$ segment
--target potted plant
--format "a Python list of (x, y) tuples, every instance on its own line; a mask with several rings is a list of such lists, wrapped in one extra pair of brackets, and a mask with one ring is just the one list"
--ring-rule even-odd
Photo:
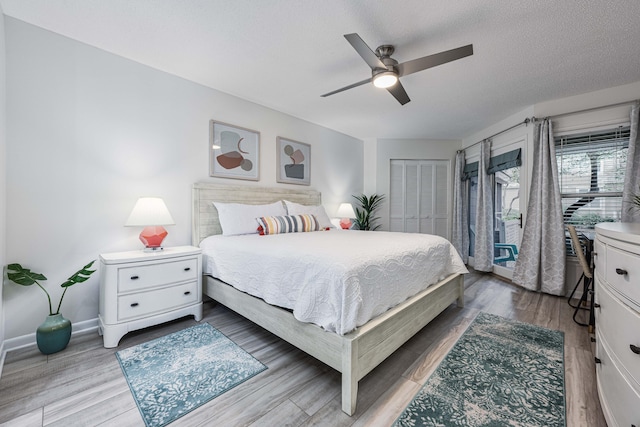
[(47, 296), (49, 307), (49, 314), (45, 320), (45, 322), (38, 327), (36, 333), (36, 339), (39, 350), (44, 354), (51, 354), (63, 350), (67, 345), (71, 336), (71, 322), (63, 317), (60, 313), (62, 302), (68, 288), (74, 284), (86, 281), (95, 270), (90, 270), (95, 260), (83, 267), (66, 280), (61, 286), (64, 290), (55, 312), (53, 311), (52, 306), (51, 296), (39, 281), (44, 281), (48, 279), (40, 273), (33, 272), (17, 263), (7, 265), (8, 279), (19, 285), (28, 286), (35, 284), (43, 290)]
[(374, 223), (380, 218), (373, 216), (374, 212), (379, 208), (384, 199), (384, 195), (379, 195), (375, 194), (368, 196), (364, 194), (357, 196), (352, 196), (360, 203), (360, 207), (356, 207), (355, 210), (356, 215), (355, 222), (357, 226), (360, 230), (370, 230), (372, 231), (377, 229), (381, 226)]

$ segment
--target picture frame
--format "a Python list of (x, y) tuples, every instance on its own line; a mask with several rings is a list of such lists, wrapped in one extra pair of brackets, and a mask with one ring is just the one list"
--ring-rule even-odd
[(260, 132), (210, 119), (209, 128), (209, 156), (210, 176), (215, 177), (259, 181)]
[(311, 147), (309, 144), (278, 136), (276, 145), (277, 149), (277, 182), (302, 185), (310, 185), (311, 169), (310, 171)]

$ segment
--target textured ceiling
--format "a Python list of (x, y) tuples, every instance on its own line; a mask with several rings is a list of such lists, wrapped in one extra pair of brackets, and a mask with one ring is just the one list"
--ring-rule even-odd
[[(636, 0), (579, 0), (556, 1), (506, 0), (405, 0), (399, 1), (335, 0), (0, 0), (0, 5), (5, 14), (161, 70), (359, 138), (416, 138), (461, 139), (535, 103), (640, 81), (640, 2)], [(394, 44), (396, 51), (393, 57), (401, 62), (472, 43), (475, 55), (402, 78), (402, 82), (412, 101), (402, 107), (390, 94), (368, 84), (323, 99), (319, 95), (370, 77), (370, 70), (342, 35), (356, 31), (373, 50), (380, 44)]]

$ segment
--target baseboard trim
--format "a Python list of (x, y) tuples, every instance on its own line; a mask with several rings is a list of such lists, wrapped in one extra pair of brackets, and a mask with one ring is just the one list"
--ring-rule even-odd
[[(29, 334), (13, 338), (7, 339), (3, 342), (4, 351), (1, 353), (2, 361), (2, 365), (0, 365), (0, 376), (1, 374), (1, 370), (4, 363), (4, 357), (7, 352), (31, 346), (36, 346), (36, 333), (34, 332)], [(72, 324), (72, 337), (78, 335), (90, 332), (97, 331), (98, 327), (98, 318), (94, 318), (89, 320), (78, 322)]]

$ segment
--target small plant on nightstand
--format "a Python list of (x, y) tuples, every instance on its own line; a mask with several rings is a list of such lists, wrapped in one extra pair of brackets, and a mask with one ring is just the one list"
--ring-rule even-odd
[(370, 196), (363, 194), (358, 196), (353, 196), (359, 203), (361, 207), (356, 207), (355, 210), (356, 215), (355, 222), (357, 226), (360, 230), (370, 230), (372, 231), (377, 229), (381, 226), (374, 223), (380, 218), (373, 216), (374, 212), (379, 208), (384, 199), (384, 195), (374, 194)]
[(44, 281), (48, 279), (42, 274), (34, 272), (29, 269), (23, 267), (17, 263), (7, 265), (8, 279), (19, 285), (28, 286), (35, 284), (43, 290), (47, 296), (49, 307), (49, 314), (43, 324), (39, 326), (36, 332), (36, 341), (41, 352), (45, 354), (51, 354), (63, 350), (67, 345), (71, 336), (71, 322), (63, 317), (60, 313), (62, 302), (68, 288), (74, 284), (86, 281), (97, 270), (89, 270), (95, 261), (91, 261), (71, 276), (61, 285), (64, 289), (55, 313), (54, 313), (50, 294), (42, 285), (39, 281)]

